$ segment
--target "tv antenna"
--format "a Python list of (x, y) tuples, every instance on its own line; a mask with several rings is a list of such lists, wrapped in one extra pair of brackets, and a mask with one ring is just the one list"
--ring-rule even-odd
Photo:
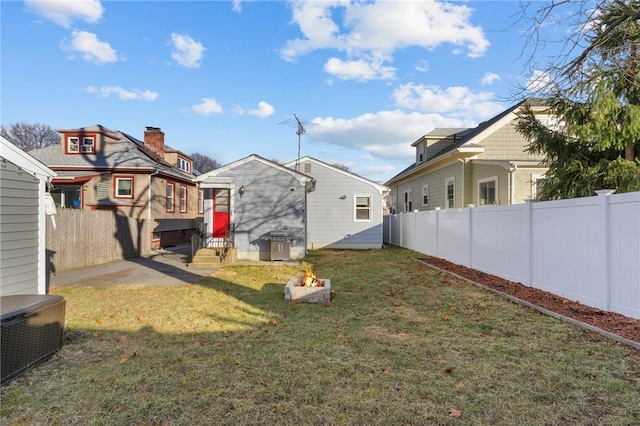
[(317, 127), (318, 125), (303, 118), (294, 113), (293, 117), (279, 123), (277, 124), (283, 124), (289, 127), (296, 128), (296, 134), (298, 137), (298, 147), (296, 165), (296, 171), (298, 171), (299, 165), (301, 146), (301, 139), (302, 135), (306, 132), (305, 125), (308, 124)]

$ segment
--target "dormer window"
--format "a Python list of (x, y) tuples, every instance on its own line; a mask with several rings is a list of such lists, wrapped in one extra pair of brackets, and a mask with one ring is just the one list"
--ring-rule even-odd
[(420, 163), (424, 162), (425, 158), (424, 148), (424, 144), (422, 143), (420, 143), (417, 147), (417, 162)]
[(81, 151), (84, 153), (94, 153), (94, 149), (95, 145), (93, 137), (84, 137), (82, 142)]
[(67, 137), (67, 153), (95, 153), (95, 137), (85, 137), (81, 138), (76, 136), (72, 137)]
[(94, 150), (93, 148), (95, 145), (93, 138), (82, 138), (82, 152), (93, 152)]
[(181, 157), (178, 157), (177, 165), (178, 169), (182, 170), (188, 173), (192, 172), (191, 171), (191, 162)]
[(70, 153), (78, 153), (79, 151), (79, 138), (77, 137), (69, 137), (67, 140), (67, 151)]

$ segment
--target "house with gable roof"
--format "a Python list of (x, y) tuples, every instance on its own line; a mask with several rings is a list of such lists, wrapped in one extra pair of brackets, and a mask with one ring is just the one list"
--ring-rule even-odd
[(123, 216), (150, 221), (149, 235), (151, 248), (155, 248), (189, 242), (197, 220), (202, 217), (202, 199), (195, 180), (192, 159), (187, 155), (166, 145), (164, 132), (158, 127), (146, 127), (143, 141), (123, 132), (109, 129), (100, 124), (76, 129), (58, 130), (61, 135), (61, 143), (32, 151), (31, 155), (45, 164), (58, 175), (52, 179), (53, 187), (51, 193), (58, 208), (66, 208), (88, 210), (108, 210)]
[(306, 156), (284, 165), (313, 177), (316, 183), (314, 191), (308, 194), (306, 214), (307, 218), (307, 248), (312, 249), (328, 248), (345, 249), (382, 249), (383, 200), (387, 190), (385, 186), (345, 170), (309, 156)]
[[(285, 164), (279, 164), (254, 154), (195, 177), (204, 193), (204, 223), (202, 247), (219, 249), (221, 258), (226, 256), (227, 247), (232, 247), (229, 258), (247, 260), (278, 260), (299, 259), (305, 256), (308, 249), (332, 248), (351, 249), (363, 249), (382, 248), (383, 231), (382, 227), (384, 186), (319, 160), (309, 157), (303, 157)], [(285, 255), (273, 247), (286, 245)]]
[(543, 176), (547, 169), (542, 163), (542, 156), (528, 153), (526, 149), (529, 141), (516, 130), (518, 114), (527, 101), (542, 122), (553, 124), (554, 118), (542, 101), (533, 99), (520, 102), (474, 128), (436, 128), (412, 143), (416, 153), (415, 162), (385, 183), (390, 188), (389, 201), (390, 210), (394, 213), (441, 208), (459, 208), (471, 205), (493, 205), (521, 203), (536, 196), (536, 181)]
[(46, 188), (51, 179), (57, 174), (42, 163), (20, 149), (4, 137), (0, 137), (0, 295), (45, 294), (47, 289), (45, 231), (48, 212), (46, 206)]

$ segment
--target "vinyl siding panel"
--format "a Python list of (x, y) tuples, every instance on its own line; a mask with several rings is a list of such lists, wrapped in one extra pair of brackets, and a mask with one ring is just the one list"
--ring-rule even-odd
[(38, 205), (39, 195), (39, 183), (37, 179), (24, 171), (19, 172), (19, 168), (7, 160), (0, 169), (0, 281), (2, 285), (2, 295), (17, 294), (38, 294), (38, 268), (39, 262), (38, 249), (39, 227)]
[[(240, 259), (255, 260), (270, 260), (270, 242), (266, 239), (272, 231), (287, 231), (291, 235), (291, 258), (302, 258), (305, 254), (305, 187), (292, 174), (256, 160), (251, 160), (225, 171), (224, 176), (232, 179), (233, 183), (231, 206), (232, 210), (231, 222), (235, 223), (235, 245)], [(246, 193), (240, 196), (236, 190), (242, 186), (246, 187)], [(204, 220), (212, 220), (206, 216)]]
[(493, 177), (497, 177), (497, 205), (509, 204), (509, 171), (504, 167), (496, 165), (473, 164), (470, 173), (471, 178), (467, 188), (470, 196), (468, 204), (480, 205), (478, 194), (478, 185), (479, 181), (485, 179)]
[(518, 168), (515, 173), (515, 203), (521, 203), (528, 199), (533, 199), (533, 175), (541, 176), (548, 170), (545, 168)]
[[(461, 181), (462, 183), (463, 166), (460, 161), (427, 174), (407, 181), (400, 184), (396, 190), (396, 195), (397, 213), (404, 212), (404, 193), (410, 189), (413, 191), (413, 210), (432, 210), (438, 207), (444, 209), (446, 205), (446, 191), (445, 180), (451, 177), (455, 178), (455, 192), (454, 196), (455, 208), (463, 207), (463, 202), (462, 197), (463, 193)], [(429, 184), (429, 206), (422, 206), (422, 188), (424, 184)], [(467, 170), (469, 166), (465, 166), (465, 181), (467, 178)], [(465, 193), (465, 199), (467, 198)]]
[[(308, 193), (308, 210), (307, 214), (308, 226), (308, 248), (315, 249), (324, 247), (333, 248), (382, 248), (382, 195), (370, 184), (317, 163), (309, 162), (310, 169), (305, 168), (305, 173), (311, 175), (316, 181), (315, 191)], [(370, 209), (370, 221), (363, 222), (355, 220), (355, 196), (369, 196), (371, 201)]]

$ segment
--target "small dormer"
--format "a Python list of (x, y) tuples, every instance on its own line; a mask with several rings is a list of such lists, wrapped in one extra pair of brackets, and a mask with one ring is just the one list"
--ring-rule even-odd
[(87, 129), (77, 129), (73, 130), (61, 130), (61, 147), (65, 155), (94, 155), (98, 151), (100, 143), (101, 143), (100, 132)]
[(425, 151), (425, 143), (424, 141), (420, 141), (416, 146), (416, 164), (418, 164), (422, 163), (426, 160)]
[(176, 167), (184, 172), (192, 174), (193, 172), (192, 160), (189, 158), (178, 153), (177, 158)]

